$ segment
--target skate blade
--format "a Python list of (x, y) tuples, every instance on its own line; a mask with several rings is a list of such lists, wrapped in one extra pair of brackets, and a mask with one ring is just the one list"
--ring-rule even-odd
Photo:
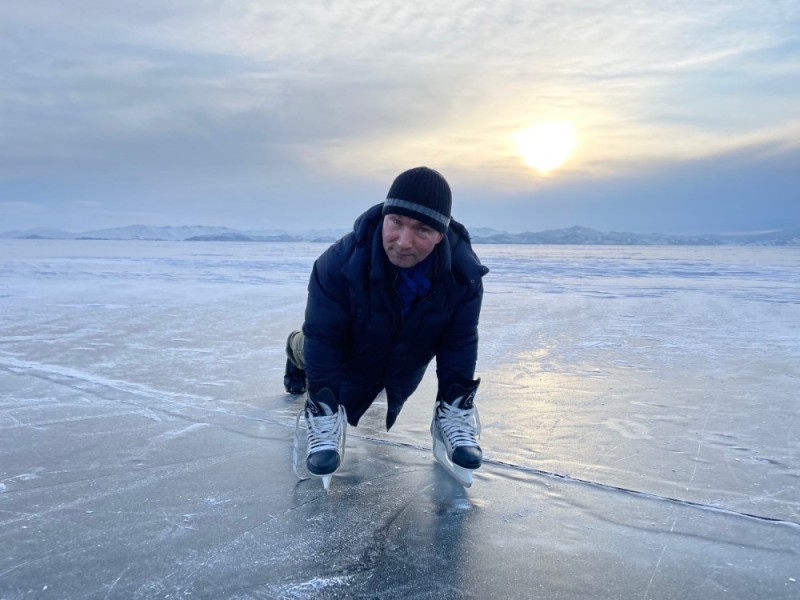
[(301, 417), (301, 412), (297, 419), (295, 431), (293, 438), (292, 451), (292, 469), (295, 476), (301, 481), (305, 480), (313, 475), (308, 470), (305, 463), (305, 459), (307, 447), (306, 435), (305, 433), (306, 429)]
[(327, 494), (330, 490), (330, 486), (332, 475), (323, 475), (325, 476), (320, 476), (322, 480), (323, 486), (326, 493)]
[(433, 451), (434, 457), (447, 473), (462, 485), (467, 488), (471, 487), (473, 480), (473, 471), (454, 464), (447, 458), (445, 444), (434, 437)]

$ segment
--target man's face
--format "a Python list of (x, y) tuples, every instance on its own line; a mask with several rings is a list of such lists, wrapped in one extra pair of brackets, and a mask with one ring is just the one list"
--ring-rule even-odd
[(397, 267), (406, 268), (413, 267), (426, 259), (443, 238), (443, 234), (426, 224), (412, 218), (396, 214), (388, 214), (384, 216), (382, 231), (382, 237), (383, 247), (391, 263)]

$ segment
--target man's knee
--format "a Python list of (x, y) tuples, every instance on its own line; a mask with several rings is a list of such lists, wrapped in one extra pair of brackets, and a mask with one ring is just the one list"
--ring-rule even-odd
[(301, 330), (294, 330), (289, 336), (287, 340), (286, 351), (287, 356), (300, 370), (305, 370), (305, 363), (303, 350), (304, 346), (304, 336)]

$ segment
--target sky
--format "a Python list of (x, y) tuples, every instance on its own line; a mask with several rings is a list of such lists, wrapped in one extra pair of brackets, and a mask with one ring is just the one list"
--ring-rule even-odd
[[(396, 174), (422, 164), (441, 171), (453, 189), (453, 217), (471, 228), (486, 227), (513, 232), (535, 231), (579, 225), (603, 230), (673, 233), (738, 233), (800, 226), (800, 3), (796, 0), (617, 1), (465, 0), (352, 0), (256, 1), (0, 0), (0, 231), (41, 227), (78, 231), (130, 225), (216, 225), (251, 231), (347, 227), (365, 209), (383, 200)], [(530, 165), (531, 148), (518, 147), (526, 132), (543, 123), (558, 123), (569, 135), (542, 141), (550, 159), (561, 148), (560, 166), (544, 171)]]

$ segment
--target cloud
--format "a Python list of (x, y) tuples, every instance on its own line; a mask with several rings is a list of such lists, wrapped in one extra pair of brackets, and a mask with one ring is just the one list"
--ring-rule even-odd
[[(485, 215), (491, 214), (491, 221), (505, 223), (509, 230), (518, 232), (583, 225), (605, 230), (693, 234), (791, 228), (800, 223), (800, 205), (795, 191), (800, 188), (800, 146), (779, 151), (771, 144), (753, 146), (706, 158), (653, 164), (637, 174), (611, 177), (600, 185), (593, 179), (571, 179), (554, 181), (526, 192), (499, 197), (484, 189), (474, 189), (456, 184), (459, 213), (466, 224), (490, 226)], [(483, 208), (481, 198), (495, 197), (490, 214)]]
[[(529, 189), (562, 189), (554, 178), (599, 184), (666, 165), (706, 159), (756, 145), (786, 152), (800, 136), (796, 108), (800, 92), (800, 8), (792, 1), (619, 3), (608, 1), (567, 3), (520, 0), (427, 2), (374, 0), (292, 3), (241, 1), (114, 2), (44, 0), (5, 6), (0, 36), (0, 187), (4, 200), (58, 203), (92, 194), (120, 210), (137, 195), (202, 198), (209, 206), (217, 197), (252, 198), (269, 193), (294, 194), (309, 207), (317, 190), (338, 190), (343, 197), (356, 190), (381, 190), (398, 170), (417, 163), (435, 166), (473, 187), (512, 196)], [(535, 180), (514, 149), (514, 134), (544, 119), (573, 121), (580, 145), (567, 166), (547, 180)]]

